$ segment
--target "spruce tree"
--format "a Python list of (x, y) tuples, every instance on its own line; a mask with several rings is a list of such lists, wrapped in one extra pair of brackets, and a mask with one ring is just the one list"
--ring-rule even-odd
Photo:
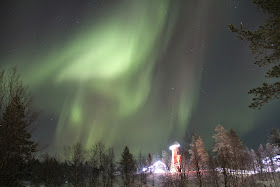
[(122, 153), (122, 157), (120, 163), (120, 171), (122, 178), (124, 187), (125, 186), (130, 186), (134, 181), (134, 175), (136, 171), (136, 162), (133, 156), (130, 152), (128, 147), (126, 146)]
[(6, 73), (3, 71), (0, 77), (0, 107), (0, 155), (0, 184), (6, 186), (14, 186), (19, 185), (23, 174), (27, 169), (27, 162), (31, 160), (34, 154), (37, 150), (37, 144), (32, 140), (31, 135), (30, 129), (32, 124), (36, 118), (38, 114), (31, 111), (32, 98), (26, 87), (24, 87), (20, 76), (15, 68)]

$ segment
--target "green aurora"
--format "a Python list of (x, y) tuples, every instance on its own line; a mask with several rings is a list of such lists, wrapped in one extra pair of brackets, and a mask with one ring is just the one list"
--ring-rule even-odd
[[(213, 70), (226, 59), (232, 62), (241, 60), (247, 66), (243, 61), (249, 59), (247, 49), (240, 49), (239, 53), (247, 58), (236, 57), (232, 58), (211, 59), (212, 47), (232, 51), (229, 46), (223, 47), (221, 38), (232, 37), (230, 40), (236, 42), (229, 32), (225, 35), (227, 19), (231, 16), (230, 12), (226, 12), (229, 4), (220, 0), (214, 3), (201, 0), (196, 2), (163, 0), (145, 1), (119, 1), (111, 6), (103, 6), (99, 16), (86, 11), (82, 17), (87, 18), (76, 21), (77, 28), (72, 28), (68, 33), (48, 28), (50, 37), (42, 48), (35, 42), (18, 44), (19, 48), (14, 56), (10, 55), (1, 58), (5, 67), (17, 64), (24, 78), (37, 98), (36, 106), (43, 110), (44, 115), (48, 113), (56, 113), (54, 135), (51, 135), (51, 151), (60, 151), (64, 145), (68, 145), (80, 140), (89, 148), (98, 141), (102, 141), (108, 146), (113, 146), (121, 150), (126, 144), (135, 152), (142, 150), (146, 152), (154, 152), (166, 148), (172, 140), (181, 140), (188, 128), (190, 133), (193, 129), (198, 130), (208, 140), (216, 123), (222, 123), (226, 126), (234, 126), (242, 136), (254, 129), (254, 123), (258, 120), (256, 113), (247, 108), (249, 101), (247, 91), (256, 80), (249, 78), (244, 81), (244, 85), (240, 85), (236, 79), (242, 82), (246, 72), (237, 78), (232, 74), (231, 83), (222, 87), (217, 87), (223, 78), (230, 74)], [(237, 104), (235, 89), (242, 90), (241, 104)], [(23, 13), (43, 10), (43, 6), (38, 10), (34, 5), (23, 11)], [(206, 82), (205, 70), (209, 76), (212, 72), (210, 87)], [(215, 28), (212, 24), (214, 20), (225, 25)], [(221, 4), (225, 9), (215, 10), (216, 4)], [(217, 18), (216, 14), (224, 12), (225, 18)], [(227, 105), (232, 105), (232, 109), (224, 110)], [(214, 52), (223, 56), (222, 52)], [(219, 109), (210, 108), (215, 105)], [(209, 93), (205, 96), (205, 89)], [(231, 99), (226, 97), (232, 95)], [(222, 31), (217, 30), (222, 27)]]
[[(152, 2), (148, 1), (143, 2), (137, 1), (126, 1), (110, 12), (111, 16), (104, 16), (98, 20), (98, 24), (86, 29), (74, 35), (66, 45), (62, 46), (58, 45), (46, 52), (49, 54), (41, 54), (43, 63), (26, 68), (33, 74), (24, 74), (25, 81), (30, 83), (33, 89), (37, 87), (47, 80), (49, 82), (58, 87), (69, 84), (76, 85), (75, 90), (70, 90), (64, 100), (59, 116), (54, 143), (57, 147), (73, 143), (78, 140), (82, 140), (86, 145), (87, 149), (98, 141), (102, 140), (108, 145), (113, 145), (116, 140), (120, 141), (119, 133), (127, 126), (126, 121), (139, 114), (145, 107), (146, 103), (150, 100), (153, 81), (153, 72), (156, 62), (162, 57), (159, 55), (165, 52), (172, 33), (174, 23), (176, 20), (176, 13), (174, 9), (178, 5), (173, 5), (173, 12), (169, 1), (156, 1)], [(181, 127), (183, 133), (191, 104), (188, 98), (190, 94), (181, 93), (176, 105), (172, 107), (172, 116), (179, 119), (177, 125)], [(165, 119), (158, 121), (152, 117), (142, 121), (149, 124), (141, 131), (147, 131), (146, 136), (151, 136), (156, 133), (158, 127), (149, 127), (154, 123), (167, 123), (167, 129), (163, 136), (168, 136), (173, 127), (172, 120), (169, 116)], [(141, 140), (142, 136), (137, 137), (138, 132), (127, 132), (127, 138), (132, 136), (135, 139)], [(149, 106), (150, 113), (157, 113), (155, 103)], [(125, 5), (127, 11), (123, 11)], [(140, 114), (141, 117), (148, 114)], [(165, 38), (164, 42), (160, 38)], [(158, 142), (163, 141), (160, 138)], [(142, 125), (138, 123), (137, 126)]]

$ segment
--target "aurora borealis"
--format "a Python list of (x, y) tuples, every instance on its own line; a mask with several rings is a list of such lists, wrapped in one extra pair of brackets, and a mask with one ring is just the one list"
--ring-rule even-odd
[(170, 142), (176, 140), (180, 141), (186, 132), (198, 131), (210, 146), (214, 127), (220, 123), (226, 127), (234, 127), (248, 146), (254, 146), (265, 140), (265, 134), (273, 127), (279, 126), (279, 106), (275, 102), (268, 105), (259, 111), (249, 109), (250, 98), (247, 93), (249, 89), (258, 85), (263, 81), (264, 70), (255, 67), (247, 44), (235, 38), (226, 25), (230, 23), (237, 24), (241, 22), (254, 26), (262, 22), (262, 15), (251, 3), (231, 0), (216, 0), (212, 1), (202, 0), (193, 1), (187, 0), (147, 0), (143, 1), (131, 0), (112, 1), (108, 0), (58, 1), (30, 1), (26, 2), (12, 1), (2, 7), (0, 59), (2, 67), (17, 66), (24, 79), (36, 98), (36, 106), (42, 111), (40, 125), (35, 133), (35, 137), (44, 144), (49, 144), (48, 149), (52, 152), (59, 151), (65, 145), (69, 145), (80, 139), (88, 148), (101, 139), (106, 145), (121, 149), (127, 145), (134, 151), (155, 152), (166, 148)]

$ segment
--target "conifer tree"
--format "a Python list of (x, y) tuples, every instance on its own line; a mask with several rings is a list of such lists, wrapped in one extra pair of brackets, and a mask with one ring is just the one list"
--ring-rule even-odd
[(124, 187), (125, 186), (131, 186), (133, 184), (134, 180), (134, 175), (136, 171), (136, 162), (133, 156), (130, 152), (128, 147), (126, 146), (122, 153), (122, 157), (120, 163), (119, 162), (120, 167), (120, 171), (122, 178)]
[(3, 70), (0, 76), (0, 184), (7, 186), (15, 186), (19, 184), (19, 179), (23, 173), (27, 168), (25, 167), (27, 162), (30, 161), (33, 155), (37, 150), (37, 144), (32, 140), (30, 131), (32, 123), (34, 122), (37, 117), (37, 113), (32, 111), (32, 97), (27, 88), (23, 84), (22, 80), (15, 67), (7, 73)]
[(268, 15), (266, 22), (262, 25), (258, 27), (258, 29), (253, 31), (249, 29), (245, 29), (244, 25), (241, 23), (240, 27), (236, 27), (231, 24), (229, 27), (232, 32), (237, 34), (237, 37), (241, 39), (249, 42), (249, 46), (256, 59), (255, 64), (261, 67), (273, 64), (272, 68), (267, 72), (266, 77), (272, 79), (277, 80), (273, 83), (263, 83), (263, 85), (257, 88), (250, 90), (249, 94), (254, 94), (253, 103), (248, 107), (260, 109), (264, 104), (274, 99), (280, 99), (280, 84), (279, 80), (280, 74), (280, 26), (280, 0), (252, 0), (263, 13)]

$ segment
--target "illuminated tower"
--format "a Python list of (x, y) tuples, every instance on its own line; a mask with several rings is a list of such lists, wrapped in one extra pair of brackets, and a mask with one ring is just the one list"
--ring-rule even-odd
[(169, 148), (172, 152), (172, 153), (171, 163), (170, 172), (178, 172), (180, 167), (181, 159), (181, 155), (179, 155), (179, 150), (180, 144), (178, 142), (174, 142), (173, 145), (172, 144)]

